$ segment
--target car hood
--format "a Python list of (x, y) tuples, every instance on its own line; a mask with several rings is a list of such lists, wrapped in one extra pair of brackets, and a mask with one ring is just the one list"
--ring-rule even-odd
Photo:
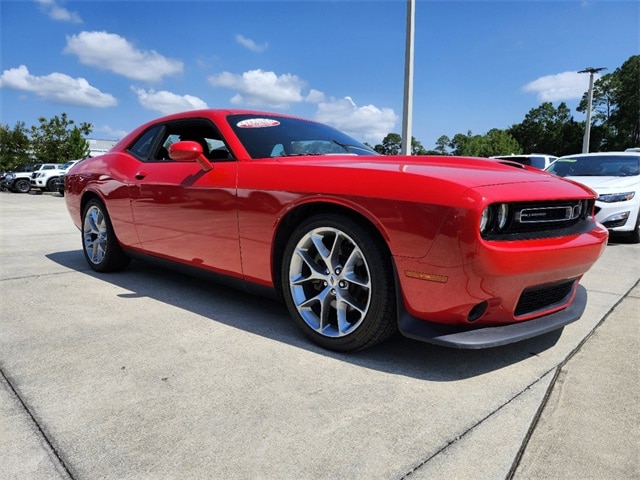
[[(507, 201), (526, 201), (547, 200), (551, 198), (574, 198), (595, 197), (594, 191), (579, 183), (564, 180), (559, 177), (535, 168), (525, 167), (519, 164), (480, 158), (435, 156), (379, 156), (325, 155), (321, 156), (296, 156), (265, 160), (266, 164), (274, 161), (283, 165), (282, 173), (269, 179), (264, 170), (253, 170), (254, 179), (242, 176), (247, 185), (259, 185), (266, 190), (283, 190), (309, 194), (342, 195), (346, 192), (356, 196), (379, 197), (401, 201), (446, 205), (456, 205), (460, 202), (476, 201), (464, 193), (472, 189), (481, 198), (501, 198)], [(320, 190), (319, 179), (330, 179), (328, 183), (324, 181)]]
[(470, 188), (485, 186), (518, 183), (555, 181), (558, 177), (535, 168), (525, 168), (521, 165), (510, 162), (502, 162), (491, 159), (464, 157), (426, 156), (384, 156), (326, 155), (318, 156), (283, 157), (278, 159), (281, 163), (332, 168), (338, 168), (406, 174), (416, 176), (437, 178)]
[(587, 186), (592, 189), (600, 193), (607, 191), (620, 191), (621, 189), (638, 190), (640, 187), (640, 176), (634, 176), (623, 177), (611, 176), (570, 176), (564, 178), (569, 179)]

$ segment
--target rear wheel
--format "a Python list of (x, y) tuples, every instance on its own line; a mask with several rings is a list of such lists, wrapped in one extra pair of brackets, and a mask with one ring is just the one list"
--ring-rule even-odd
[(397, 327), (395, 305), (394, 283), (390, 256), (383, 244), (373, 233), (348, 217), (332, 214), (313, 216), (304, 222), (294, 231), (286, 248), (282, 267), (283, 293), (287, 306), (296, 323), (308, 338), (325, 348), (337, 351), (349, 351), (362, 349), (383, 341), (394, 333)]
[(82, 241), (85, 258), (92, 269), (99, 272), (107, 272), (121, 270), (129, 263), (129, 259), (120, 246), (115, 235), (111, 222), (105, 207), (98, 199), (93, 199), (88, 202), (83, 211), (83, 216)]
[(47, 191), (52, 192), (56, 192), (57, 190), (57, 182), (58, 178), (56, 177), (49, 180), (48, 179), (47, 186)]

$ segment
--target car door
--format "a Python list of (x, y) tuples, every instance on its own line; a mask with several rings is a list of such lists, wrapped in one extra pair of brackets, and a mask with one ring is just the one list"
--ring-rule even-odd
[[(130, 188), (133, 217), (143, 250), (153, 255), (225, 274), (241, 276), (241, 268), (237, 219), (237, 163), (233, 158), (215, 159), (222, 152), (229, 152), (213, 124), (204, 119), (191, 119), (165, 124), (155, 138), (145, 161), (141, 161)], [(204, 153), (211, 158), (213, 169), (206, 172), (195, 162), (174, 162), (167, 157), (170, 144), (185, 139), (203, 142)]]

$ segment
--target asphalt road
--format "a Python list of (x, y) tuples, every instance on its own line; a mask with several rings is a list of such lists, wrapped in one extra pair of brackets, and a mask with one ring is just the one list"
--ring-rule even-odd
[[(638, 289), (633, 290), (640, 277), (640, 246), (613, 242), (583, 282), (590, 296), (583, 318), (560, 332), (508, 346), (478, 351), (456, 351), (397, 337), (375, 348), (350, 355), (327, 352), (305, 340), (278, 303), (134, 261), (120, 274), (96, 274), (87, 267), (82, 254), (79, 234), (67, 214), (63, 198), (56, 195), (25, 195), (0, 192), (0, 479), (264, 479), (591, 478), (579, 469), (581, 460), (592, 474), (596, 455), (604, 472), (619, 472), (614, 478), (638, 478)], [(568, 422), (587, 408), (569, 395), (589, 401), (591, 395), (571, 388), (574, 372), (582, 386), (605, 385), (608, 394), (583, 427), (573, 427), (573, 441), (584, 444), (574, 464), (553, 442), (566, 445)], [(610, 401), (629, 406), (611, 412)]]

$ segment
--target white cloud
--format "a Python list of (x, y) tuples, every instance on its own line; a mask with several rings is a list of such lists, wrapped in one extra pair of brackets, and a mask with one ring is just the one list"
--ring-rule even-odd
[[(543, 76), (529, 83), (523, 87), (523, 92), (531, 92), (537, 94), (537, 99), (541, 101), (549, 102), (580, 99), (584, 93), (588, 90), (589, 84), (589, 75), (569, 71), (553, 75)], [(599, 78), (596, 74), (595, 78)]]
[(306, 87), (306, 83), (297, 76), (290, 74), (285, 74), (278, 76), (273, 71), (264, 71), (259, 69), (245, 72), (241, 75), (225, 72), (209, 77), (208, 82), (215, 87), (224, 87), (236, 90), (237, 94), (231, 98), (231, 103), (238, 105), (243, 104), (254, 106), (267, 106), (277, 108), (286, 108), (291, 104), (303, 101), (302, 91)]
[(131, 79), (145, 81), (160, 81), (163, 76), (179, 74), (183, 71), (183, 63), (178, 60), (167, 58), (153, 50), (145, 51), (135, 49), (131, 43), (121, 36), (102, 31), (84, 31), (76, 35), (67, 36), (67, 45), (64, 51), (77, 56), (81, 63), (110, 71)]
[(58, 4), (61, 3), (54, 0), (37, 0), (45, 12), (52, 20), (59, 21), (74, 23), (78, 24), (83, 23), (82, 19), (77, 12), (70, 11), (63, 7)]
[(323, 92), (313, 89), (311, 89), (309, 93), (305, 98), (305, 101), (309, 103), (315, 103), (315, 104), (323, 102), (325, 99), (325, 95)]
[(387, 108), (379, 108), (373, 105), (357, 106), (349, 96), (342, 99), (325, 102), (320, 103), (315, 117), (318, 121), (329, 124), (353, 136), (364, 138), (365, 140), (377, 142), (382, 140), (388, 133), (393, 131), (398, 118), (393, 109)]
[(74, 78), (62, 73), (54, 73), (44, 76), (32, 76), (25, 65), (19, 67), (3, 71), (0, 81), (0, 88), (9, 88), (32, 92), (46, 100), (58, 103), (101, 108), (115, 106), (118, 102), (112, 95), (104, 93), (92, 86), (83, 78)]
[(243, 104), (253, 106), (265, 106), (277, 108), (287, 108), (292, 104), (304, 102), (317, 104), (316, 120), (329, 124), (354, 136), (372, 141), (380, 141), (393, 129), (399, 118), (391, 108), (378, 108), (373, 105), (357, 106), (349, 96), (339, 100), (331, 99), (326, 101), (324, 92), (314, 89), (307, 90), (307, 83), (295, 75), (290, 74), (276, 75), (273, 71), (252, 70), (241, 74), (236, 74), (225, 72), (209, 77), (208, 82), (215, 87), (224, 87), (232, 89), (237, 92), (231, 99), (231, 103), (238, 105)]
[(138, 97), (139, 102), (144, 108), (157, 111), (165, 115), (184, 111), (193, 110), (204, 109), (208, 108), (207, 104), (199, 98), (189, 95), (181, 96), (168, 91), (157, 91), (151, 90), (147, 91), (144, 89), (132, 87), (132, 89)]
[(268, 43), (265, 42), (264, 44), (260, 45), (251, 39), (247, 38), (240, 34), (235, 36), (236, 41), (241, 45), (250, 50), (257, 53), (260, 53), (264, 51), (268, 48)]
[(120, 139), (124, 137), (124, 136), (130, 132), (120, 129), (115, 129), (107, 125), (104, 125), (99, 127), (94, 127), (93, 132), (96, 134), (100, 133), (101, 137), (105, 139)]

